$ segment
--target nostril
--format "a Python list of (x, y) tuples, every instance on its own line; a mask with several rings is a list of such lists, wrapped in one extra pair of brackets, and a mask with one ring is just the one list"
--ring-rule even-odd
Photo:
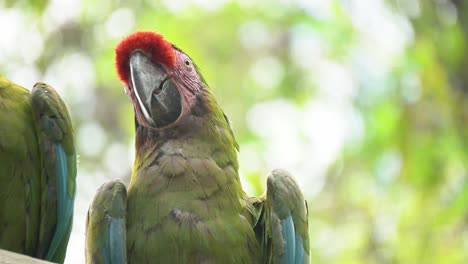
[(158, 85), (154, 87), (156, 88), (153, 89), (153, 93), (156, 95), (159, 95), (157, 94), (161, 93), (162, 89), (162, 85)]
[(156, 95), (157, 95), (162, 92), (163, 88), (163, 87), (165, 83), (168, 79), (168, 77), (164, 77), (166, 78), (164, 79), (163, 80), (159, 85), (155, 87), (153, 94)]

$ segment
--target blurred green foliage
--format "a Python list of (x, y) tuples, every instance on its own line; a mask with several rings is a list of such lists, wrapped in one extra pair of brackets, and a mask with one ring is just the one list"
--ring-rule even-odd
[(60, 91), (70, 107), (77, 131), (80, 160), (76, 219), (67, 263), (82, 263), (84, 224), (87, 207), (94, 192), (103, 181), (116, 177), (128, 178), (130, 173), (133, 130), (132, 108), (114, 72), (113, 48), (124, 35), (137, 30), (156, 30), (189, 54), (197, 63), (231, 121), (240, 146), (241, 175), (248, 193), (256, 195), (263, 192), (268, 171), (279, 165), (295, 173), (309, 202), (312, 263), (468, 263), (468, 56), (466, 52), (468, 37), (468, 3), (459, 0), (291, 1), (189, 1), (125, 1), (110, 0), (56, 1), (0, 1), (0, 27), (3, 37), (0, 41), (0, 71), (13, 80), (29, 88), (39, 79), (50, 83)]

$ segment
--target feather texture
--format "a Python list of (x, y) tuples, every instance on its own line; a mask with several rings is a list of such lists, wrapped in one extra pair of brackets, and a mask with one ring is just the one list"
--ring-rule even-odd
[[(309, 263), (309, 252), (306, 205), (297, 183), (286, 171), (276, 170), (269, 176), (267, 193), (261, 197), (248, 197), (242, 189), (239, 177), (237, 155), (238, 146), (228, 120), (209, 89), (198, 68), (182, 50), (171, 45), (175, 64), (166, 61), (170, 52), (163, 48), (170, 45), (160, 39), (153, 43), (152, 51), (145, 55), (139, 53), (133, 57), (132, 72), (125, 61), (134, 54), (131, 49), (123, 53), (121, 47), (133, 46), (126, 41), (131, 38), (133, 43), (139, 43), (140, 33), (134, 33), (118, 45), (116, 51), (117, 71), (124, 84), (133, 104), (135, 112), (135, 159), (126, 202), (126, 252), (128, 263)], [(160, 110), (151, 113), (154, 100), (160, 100), (170, 106), (181, 107), (179, 117), (171, 119), (172, 123), (161, 127), (153, 125), (146, 119), (157, 120)], [(90, 241), (88, 253), (99, 252), (99, 245), (91, 241), (102, 241), (100, 233), (88, 225)], [(96, 222), (99, 218), (93, 214), (106, 206), (96, 198), (90, 208), (90, 222)], [(129, 88), (127, 80), (129, 73), (135, 81)], [(176, 93), (180, 96), (164, 97), (160, 95)], [(173, 104), (170, 100), (180, 100), (181, 104)], [(103, 229), (114, 230), (107, 225)], [(170, 93), (163, 89), (172, 89)]]
[(76, 160), (72, 125), (68, 111), (63, 101), (53, 88), (43, 83), (37, 83), (30, 92), (0, 76), (0, 121), (2, 125), (0, 129), (0, 181), (1, 185), (0, 198), (0, 247), (39, 258), (61, 263), (64, 259), (72, 224), (74, 198), (75, 194)]

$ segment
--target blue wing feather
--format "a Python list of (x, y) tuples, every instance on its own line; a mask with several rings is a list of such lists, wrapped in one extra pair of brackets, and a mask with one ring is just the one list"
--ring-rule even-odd
[(294, 264), (295, 262), (296, 244), (295, 246), (296, 238), (294, 224), (291, 214), (288, 217), (280, 221), (282, 229), (282, 235), (285, 242), (285, 253), (283, 256), (283, 263)]
[(105, 244), (107, 255), (105, 259), (105, 263), (118, 264), (126, 264), (126, 257), (125, 250), (126, 252), (125, 227), (125, 223), (124, 219), (112, 218), (111, 216), (109, 227), (106, 233), (106, 240), (107, 240)]
[(68, 191), (68, 176), (69, 170), (67, 160), (67, 156), (61, 143), (55, 143), (56, 155), (56, 164), (57, 186), (57, 226), (48, 251), (46, 257), (47, 260), (52, 260), (57, 252), (59, 245), (64, 242), (64, 239), (68, 239), (68, 234), (70, 231), (70, 227), (72, 223), (76, 187), (71, 195)]
[(295, 260), (295, 264), (302, 264), (304, 263), (305, 255), (307, 255), (305, 252), (302, 238), (296, 233), (296, 241), (295, 245), (296, 247)]
[(270, 212), (266, 214), (266, 221), (265, 232), (272, 242), (266, 242), (265, 253), (268, 263), (297, 264), (305, 264), (310, 262), (309, 254), (308, 229), (308, 214), (307, 207), (299, 187), (293, 178), (285, 170), (274, 170), (269, 176), (267, 181), (266, 208)]

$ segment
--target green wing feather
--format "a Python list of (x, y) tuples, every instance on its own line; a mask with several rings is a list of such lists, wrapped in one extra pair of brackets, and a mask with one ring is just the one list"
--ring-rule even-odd
[(30, 98), (33, 114), (37, 129), (38, 139), (40, 143), (40, 150), (42, 158), (42, 171), (41, 186), (43, 186), (41, 193), (41, 220), (39, 242), (39, 254), (45, 256), (45, 259), (56, 262), (63, 262), (71, 230), (72, 224), (76, 186), (76, 157), (72, 124), (66, 105), (54, 89), (45, 83), (36, 83), (31, 92)]
[(126, 264), (126, 206), (127, 198), (126, 189), (123, 183), (118, 180), (114, 180), (105, 184), (98, 190), (88, 211), (86, 230), (86, 263)]
[(76, 160), (72, 127), (70, 118), (67, 108), (57, 93), (48, 85), (41, 83), (36, 84), (31, 92), (11, 82), (0, 75), (0, 154), (0, 194), (0, 247), (5, 249), (56, 262), (63, 262), (72, 224), (73, 208), (75, 194)]
[(269, 176), (267, 182), (267, 192), (263, 197), (257, 198), (250, 198), (247, 202), (253, 205), (252, 214), (256, 220), (254, 229), (262, 249), (262, 263), (272, 263), (301, 264), (310, 262), (308, 227), (308, 219), (307, 204), (303, 197), (298, 185), (289, 173), (283, 170), (274, 170)]

